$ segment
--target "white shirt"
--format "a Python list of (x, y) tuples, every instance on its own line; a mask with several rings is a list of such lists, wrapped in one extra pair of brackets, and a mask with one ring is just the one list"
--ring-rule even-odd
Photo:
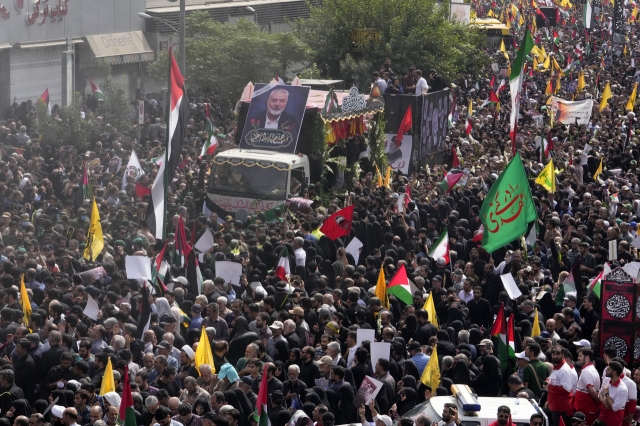
[(581, 369), (581, 373), (578, 380), (577, 387), (577, 391), (588, 393), (588, 386), (593, 386), (596, 391), (600, 389), (601, 380), (599, 375), (596, 369), (593, 364), (589, 364)]
[(573, 377), (573, 381), (572, 382), (573, 386), (572, 393), (575, 393), (577, 388), (577, 384), (579, 379), (578, 375), (575, 369), (570, 366), (569, 368), (571, 373)]
[(416, 84), (416, 87), (415, 92), (416, 96), (420, 96), (429, 89), (429, 87), (426, 80), (422, 77), (421, 77)]
[(637, 387), (634, 381), (630, 378), (631, 374), (629, 370), (625, 368), (624, 370), (624, 374), (621, 378), (621, 379), (627, 388), (628, 392), (628, 397), (627, 401), (636, 401), (637, 399)]
[(379, 77), (374, 84), (378, 86), (380, 90), (381, 94), (384, 94), (386, 90), (387, 86), (387, 84), (385, 80)]
[(265, 124), (264, 128), (267, 129), (278, 129), (278, 125), (280, 117), (280, 115), (278, 115), (277, 119), (274, 121), (270, 121), (269, 116), (267, 113), (265, 120)]
[(458, 297), (460, 300), (465, 302), (466, 303), (471, 302), (469, 301), (473, 300), (473, 291), (469, 292), (468, 294), (463, 290), (459, 292)]
[(294, 251), (296, 262), (296, 266), (305, 266), (306, 262), (306, 253), (303, 248), (300, 247)]
[(609, 396), (613, 401), (612, 411), (617, 411), (624, 410), (627, 402), (629, 393), (627, 387), (622, 379), (619, 379), (617, 387), (611, 384), (610, 378), (606, 377), (602, 384), (602, 388), (606, 385), (609, 386)]
[(563, 387), (567, 392), (573, 392), (575, 391), (578, 379), (575, 373), (568, 364), (564, 363), (559, 369), (553, 369), (549, 377), (548, 381), (550, 385), (559, 386)]

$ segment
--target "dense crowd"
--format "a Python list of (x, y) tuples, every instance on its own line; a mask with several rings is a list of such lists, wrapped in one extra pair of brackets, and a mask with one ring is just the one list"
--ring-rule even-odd
[[(451, 395), (451, 384), (465, 384), (481, 397), (509, 396), (534, 400), (543, 406), (551, 425), (620, 425), (634, 422), (640, 373), (621, 359), (616, 348), (599, 346), (600, 296), (589, 285), (604, 269), (624, 266), (638, 259), (635, 237), (640, 217), (639, 157), (636, 115), (625, 108), (637, 79), (634, 22), (627, 47), (612, 45), (608, 21), (613, 13), (610, 4), (590, 32), (580, 26), (582, 4), (564, 8), (556, 39), (542, 27), (535, 32), (537, 46), (554, 55), (565, 70), (556, 96), (567, 100), (596, 99), (590, 125), (551, 125), (546, 90), (551, 73), (542, 66), (526, 76), (517, 146), (525, 165), (539, 218), (527, 243), (519, 239), (489, 254), (476, 237), (482, 230), (479, 212), (485, 195), (513, 155), (509, 134), (510, 91), (496, 88), (509, 69), (503, 53), (486, 52), (494, 63), (482, 76), (463, 75), (450, 83), (455, 104), (444, 164), (393, 177), (388, 188), (378, 186), (367, 161), (362, 161), (363, 175), (346, 196), (295, 214), (281, 209), (272, 222), (260, 214), (243, 221), (206, 212), (207, 158), (198, 158), (206, 138), (204, 104), (211, 104), (215, 133), (223, 135), (218, 149), (230, 148), (236, 131), (232, 105), (221, 105), (210, 92), (189, 93), (191, 116), (178, 169), (169, 190), (166, 261), (171, 265), (162, 284), (126, 279), (125, 257), (138, 254), (154, 260), (165, 244), (152, 237), (144, 221), (148, 200), (122, 179), (131, 151), (135, 150), (145, 173), (138, 182), (151, 187), (164, 141), (163, 95), (144, 96), (147, 119), (138, 142), (101, 119), (100, 104), (90, 98), (86, 104), (103, 130), (86, 153), (67, 146), (41, 146), (32, 103), (17, 104), (0, 126), (0, 199), (2, 203), (0, 255), (0, 425), (117, 425), (126, 371), (129, 377), (137, 425), (249, 426), (258, 422), (254, 414), (263, 373), (268, 377), (268, 416), (273, 426), (359, 423), (432, 425), (424, 413), (413, 419), (405, 417), (415, 406), (437, 396)], [(185, 221), (186, 241), (198, 241), (208, 228), (214, 236), (214, 246), (201, 256), (202, 294), (194, 294), (182, 262), (173, 257), (174, 232), (181, 215)], [(448, 85), (436, 71), (394, 73), (389, 59), (373, 77), (389, 93), (422, 93)], [(503, 365), (490, 331), (501, 306), (515, 321), (515, 357)], [(375, 294), (381, 270), (390, 280), (403, 265), (414, 288), (412, 305), (389, 295), (389, 306)], [(347, 204), (355, 205), (351, 235), (331, 241), (319, 230), (325, 218)], [(100, 213), (105, 246), (94, 262), (83, 257), (94, 197)], [(557, 172), (557, 191), (551, 192), (532, 182), (542, 169), (540, 137), (549, 139)], [(358, 344), (358, 329), (374, 329), (374, 341), (391, 343), (391, 357), (370, 361), (370, 340)], [(367, 375), (384, 384), (373, 404), (358, 407), (352, 402)], [(216, 276), (216, 261), (241, 262), (244, 274), (237, 287)], [(455, 160), (469, 172), (465, 182), (446, 192), (438, 185)], [(195, 355), (203, 327), (211, 345), (214, 364), (195, 367)], [(442, 377), (438, 386), (426, 386), (421, 379), (435, 348)], [(449, 238), (448, 257), (428, 257), (429, 249), (446, 229)], [(499, 276), (511, 273), (523, 296), (511, 300)], [(576, 292), (556, 297), (570, 271), (579, 271)], [(292, 271), (287, 283), (274, 274), (279, 258), (285, 252)], [(25, 319), (19, 296), (22, 276), (33, 312)], [(116, 390), (99, 395), (109, 360)], [(440, 424), (460, 424), (457, 407), (447, 405)], [(355, 236), (363, 243), (358, 263), (344, 248)], [(506, 404), (497, 411), (495, 424), (508, 426), (510, 410)], [(608, 81), (614, 94), (601, 112), (598, 103)], [(464, 117), (470, 100), (474, 106), (473, 128), (467, 133)], [(403, 213), (397, 212), (397, 201), (404, 192), (412, 196)], [(97, 321), (86, 315), (89, 300), (99, 303)], [(430, 318), (423, 305), (433, 296), (437, 318)], [(87, 164), (89, 194), (82, 194), (83, 165)], [(492, 89), (502, 102), (481, 106)], [(584, 70), (586, 88), (576, 90), (579, 71)], [(609, 260), (610, 241), (616, 242), (617, 259)], [(525, 28), (514, 26), (514, 38), (519, 41)], [(541, 426), (541, 416), (533, 415), (530, 425)], [(316, 200), (309, 186), (303, 196)], [(364, 142), (358, 136), (346, 147)], [(512, 62), (516, 51), (508, 44)], [(521, 13), (534, 12), (525, 4)]]

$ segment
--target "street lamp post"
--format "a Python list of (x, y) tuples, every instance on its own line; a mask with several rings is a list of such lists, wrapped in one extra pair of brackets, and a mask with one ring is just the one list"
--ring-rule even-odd
[[(143, 18), (155, 20), (164, 23), (179, 34), (179, 52), (178, 65), (183, 76), (185, 76), (186, 70), (186, 50), (185, 43), (186, 35), (185, 30), (186, 26), (185, 21), (185, 14), (186, 0), (180, 0), (179, 29), (172, 25), (171, 22), (159, 17), (153, 16), (146, 13), (140, 12), (137, 15)], [(178, 0), (168, 0), (171, 2), (175, 2)]]

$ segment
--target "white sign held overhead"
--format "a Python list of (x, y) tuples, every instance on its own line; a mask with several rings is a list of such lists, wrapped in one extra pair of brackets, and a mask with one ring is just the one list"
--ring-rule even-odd
[(224, 278), (226, 283), (230, 283), (236, 286), (240, 286), (240, 280), (242, 273), (242, 265), (238, 263), (229, 261), (222, 261), (220, 262), (216, 262), (215, 266), (216, 278), (219, 277)]
[(517, 285), (512, 275), (510, 274), (505, 274), (500, 276), (504, 286), (505, 290), (509, 295), (511, 299), (515, 299), (521, 296), (522, 294)]
[(151, 271), (151, 261), (149, 257), (143, 256), (126, 256), (125, 261), (126, 270), (127, 274), (127, 279), (138, 279), (142, 278), (144, 279), (151, 280), (152, 276)]
[(207, 229), (193, 247), (202, 253), (206, 253), (210, 249), (213, 247), (214, 241), (213, 235), (209, 229)]
[(360, 255), (363, 244), (357, 237), (354, 237), (345, 249), (347, 253), (351, 254), (352, 255), (354, 259), (355, 265), (358, 265)]
[(358, 329), (357, 332), (357, 347), (360, 347), (363, 342), (369, 340), (367, 341), (374, 342), (375, 340), (375, 330), (371, 329)]
[(88, 298), (86, 306), (83, 312), (83, 314), (97, 322), (98, 319), (98, 315), (100, 311), (98, 304), (95, 300), (91, 295), (88, 295)]

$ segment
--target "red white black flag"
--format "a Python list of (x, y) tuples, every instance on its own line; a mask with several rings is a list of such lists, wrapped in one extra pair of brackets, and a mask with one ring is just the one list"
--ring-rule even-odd
[(167, 161), (162, 161), (151, 190), (151, 196), (145, 219), (151, 233), (158, 239), (164, 239), (166, 200), (166, 189), (172, 181), (178, 165), (189, 118), (189, 105), (184, 86), (184, 80), (173, 55), (170, 49), (169, 55), (170, 59), (169, 81), (170, 103), (168, 126), (168, 136), (165, 147), (166, 151), (164, 156)]

